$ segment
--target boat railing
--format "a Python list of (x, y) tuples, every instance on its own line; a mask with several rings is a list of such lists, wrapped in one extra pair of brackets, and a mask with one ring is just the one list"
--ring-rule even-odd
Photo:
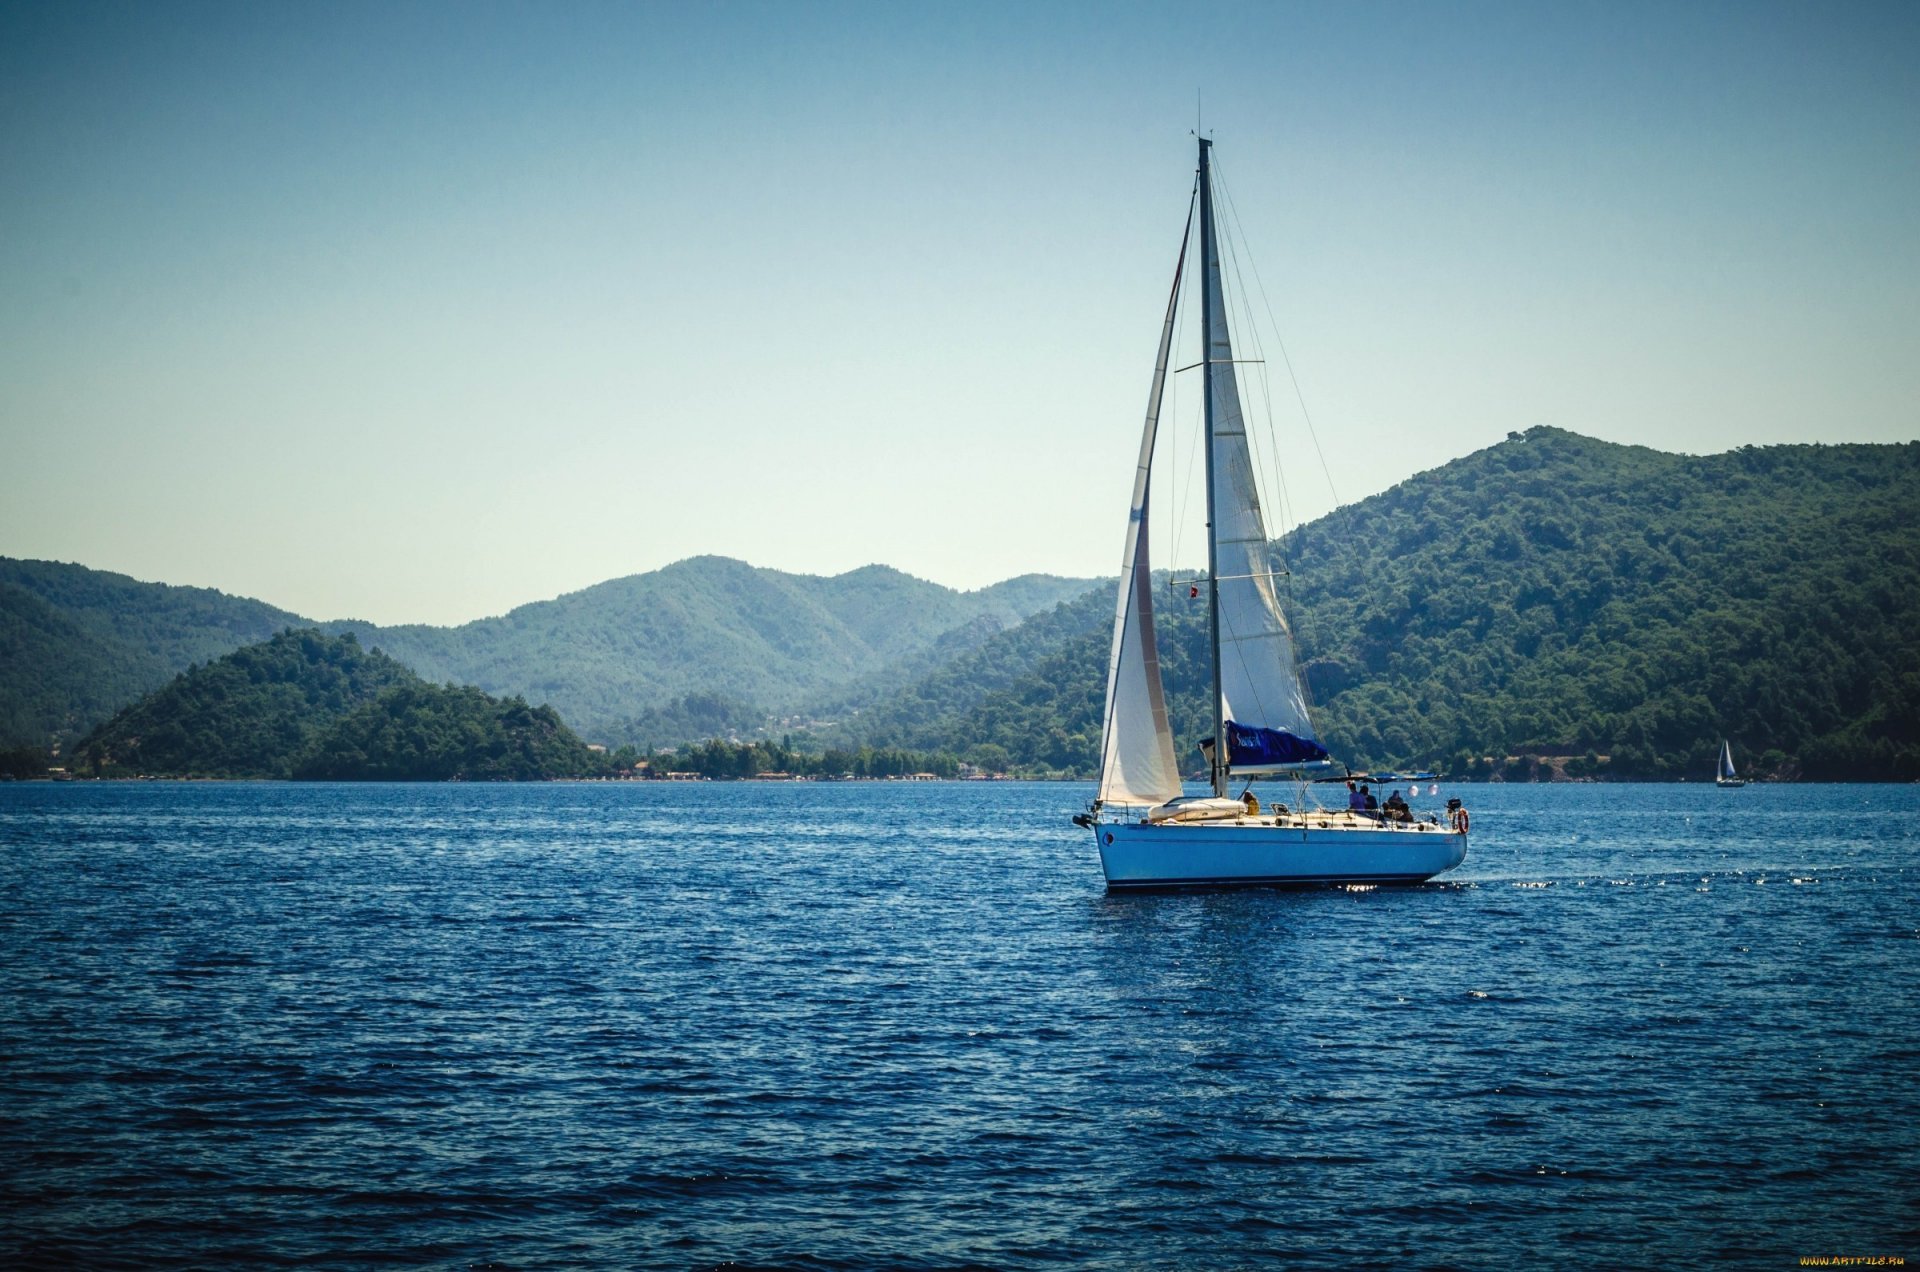
[(1146, 816), (1149, 805), (1127, 806), (1106, 805), (1073, 818), (1075, 824), (1090, 827), (1098, 824), (1183, 825), (1227, 824), (1246, 826), (1269, 825), (1279, 829), (1361, 829), (1427, 833), (1448, 830), (1445, 820), (1435, 813), (1402, 820), (1386, 817), (1377, 810), (1327, 809), (1292, 810), (1283, 805), (1265, 806), (1259, 812), (1223, 813), (1213, 816), (1193, 815), (1156, 821)]

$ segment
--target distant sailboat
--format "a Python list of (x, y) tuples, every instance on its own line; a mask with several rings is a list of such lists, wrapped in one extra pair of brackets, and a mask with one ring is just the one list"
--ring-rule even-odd
[[(1334, 763), (1316, 736), (1296, 671), (1292, 636), (1281, 609), (1239, 399), (1215, 227), (1209, 140), (1200, 139), (1197, 183), (1209, 552), (1207, 591), (1213, 737), (1201, 745), (1210, 769), (1211, 796), (1184, 797), (1169, 724), (1154, 629), (1147, 516), (1155, 443), (1193, 214), (1190, 210), (1159, 343), (1129, 514), (1110, 659), (1099, 792), (1092, 806), (1075, 821), (1093, 830), (1109, 889), (1351, 882), (1420, 882), (1461, 863), (1466, 853), (1467, 816), (1454, 800), (1445, 821), (1315, 805), (1308, 782)], [(1228, 794), (1235, 780), (1293, 778), (1292, 804), (1261, 805), (1248, 788), (1239, 799)]]
[(1723, 788), (1738, 788), (1747, 784), (1747, 780), (1736, 775), (1729, 742), (1723, 738), (1722, 750), (1719, 758), (1716, 781), (1717, 786)]

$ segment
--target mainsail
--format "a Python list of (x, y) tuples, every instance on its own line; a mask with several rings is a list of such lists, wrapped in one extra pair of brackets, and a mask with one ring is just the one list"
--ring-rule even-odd
[(1175, 314), (1192, 217), (1190, 208), (1158, 350), (1133, 488), (1109, 668), (1099, 800), (1106, 804), (1161, 803), (1178, 796), (1182, 789), (1168, 720), (1153, 623), (1148, 511), (1151, 465), (1175, 322)]
[(1210, 511), (1220, 698), (1218, 719), (1227, 739), (1226, 773), (1247, 775), (1328, 763), (1328, 752), (1316, 740), (1297, 672), (1292, 638), (1279, 603), (1240, 402), (1222, 291), (1218, 241), (1214, 232), (1206, 155), (1209, 145), (1203, 139), (1201, 195), (1207, 373), (1210, 393), (1211, 449)]

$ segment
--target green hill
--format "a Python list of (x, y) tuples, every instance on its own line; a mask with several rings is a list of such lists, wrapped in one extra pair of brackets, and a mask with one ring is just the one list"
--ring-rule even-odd
[(141, 582), (119, 574), (67, 564), (0, 558), (0, 581), (33, 594), (99, 640), (126, 645), (169, 669), (167, 676), (192, 663), (215, 658), (239, 646), (262, 640), (301, 621), (298, 616), (256, 600), (231, 596), (213, 589)]
[[(1730, 737), (1749, 771), (1826, 778), (1920, 778), (1920, 443), (1753, 448), (1700, 458), (1622, 447), (1543, 427), (1441, 467), (1303, 527), (1275, 547), (1291, 572), (1291, 607), (1324, 740), (1354, 766), (1429, 765), (1478, 774), (1512, 756), (1552, 756), (1566, 772), (1649, 777), (1706, 776), (1721, 737)], [(746, 733), (771, 710), (818, 745), (969, 753), (981, 762), (1087, 773), (1096, 762), (1112, 599), (1104, 586), (1034, 575), (963, 594), (877, 566), (830, 578), (792, 575), (705, 556), (453, 629), (332, 623), (431, 678), (546, 703), (601, 741), (669, 745), (702, 734)], [(173, 673), (284, 626), (292, 617), (257, 602), (46, 563), (0, 561), (0, 748), (77, 732)], [(1163, 590), (1161, 651), (1182, 756), (1206, 729), (1202, 608)]]
[(421, 682), (395, 687), (337, 720), (317, 738), (293, 768), (297, 779), (445, 781), (533, 780), (590, 775), (604, 767), (549, 706), (531, 707), (522, 699), (498, 700), (472, 687), (436, 686)]
[[(951, 751), (996, 769), (1012, 763), (1076, 772), (1090, 769), (1096, 761), (1114, 597), (1103, 585), (1003, 633), (992, 634), (911, 684), (870, 703), (857, 702), (845, 710), (822, 712), (838, 722), (828, 737), (837, 743)], [(1183, 682), (1168, 668), (1170, 688)], [(1163, 638), (1163, 660), (1174, 653)], [(1160, 629), (1171, 634), (1175, 614)]]
[(270, 606), (208, 589), (139, 582), (125, 576), (68, 564), (0, 558), (0, 745), (47, 746), (49, 742), (78, 735), (194, 663), (212, 659), (304, 620)]
[[(1425, 765), (1485, 773), (1482, 756), (1575, 756), (1571, 771), (1642, 777), (1706, 777), (1723, 735), (1762, 773), (1835, 778), (1920, 778), (1920, 444), (1767, 447), (1696, 458), (1614, 445), (1543, 427), (1420, 476), (1301, 528), (1277, 547), (1276, 560), (1291, 571), (1291, 607), (1324, 740), (1355, 767)], [(1112, 598), (1097, 594), (999, 636), (864, 714), (851, 731), (876, 745), (1002, 751), (1012, 763), (1087, 773), (1096, 764)], [(1182, 758), (1206, 730), (1203, 609), (1163, 591), (1161, 651)]]
[(159, 658), (141, 655), (101, 639), (37, 595), (11, 584), (0, 583), (0, 666), (8, 670), (0, 691), (0, 744), (20, 745), (32, 739), (44, 748), (45, 740), (62, 733), (69, 735), (110, 714), (117, 706), (164, 682), (170, 673)]
[[(365, 648), (380, 647), (430, 680), (473, 684), (490, 693), (552, 702), (565, 717), (612, 741), (677, 741), (649, 727), (650, 714), (691, 693), (729, 697), (756, 720), (818, 694), (841, 691), (900, 662), (923, 668), (951, 631), (986, 624), (996, 631), (1089, 586), (1089, 582), (1030, 575), (965, 594), (876, 565), (829, 578), (788, 574), (704, 556), (458, 627), (379, 626), (350, 621), (320, 625), (334, 634), (354, 633)], [(146, 583), (80, 566), (0, 558), (0, 745), (44, 746), (80, 734), (177, 673), (285, 629), (317, 624), (260, 602), (200, 589)]]
[(187, 671), (94, 730), (73, 748), (70, 764), (74, 771), (111, 776), (289, 777), (302, 756), (334, 722), (393, 688), (416, 683), (412, 672), (379, 652), (363, 650), (352, 636), (329, 637), (310, 629), (290, 630)]
[(730, 698), (760, 712), (784, 710), (884, 671), (895, 660), (917, 656), (951, 630), (981, 619), (1014, 624), (1031, 612), (1089, 587), (1091, 581), (1029, 576), (965, 594), (878, 565), (827, 578), (783, 573), (720, 557), (696, 557), (651, 573), (620, 579), (453, 629), (332, 623), (328, 630), (355, 631), (367, 644), (378, 644), (431, 680), (468, 682), (490, 692), (547, 701), (588, 735), (613, 743), (682, 740), (649, 733), (643, 714), (693, 692)]
[(73, 748), (72, 769), (88, 775), (363, 780), (524, 780), (594, 774), (606, 767), (548, 706), (530, 707), (523, 699), (497, 700), (472, 687), (432, 686), (380, 651), (364, 651), (352, 634), (333, 636), (311, 629), (287, 631), (183, 673), (94, 731)]

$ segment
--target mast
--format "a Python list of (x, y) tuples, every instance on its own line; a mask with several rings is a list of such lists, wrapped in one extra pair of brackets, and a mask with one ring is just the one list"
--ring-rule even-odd
[(1206, 444), (1207, 529), (1209, 602), (1208, 627), (1211, 668), (1213, 749), (1210, 759), (1211, 786), (1216, 797), (1227, 795), (1227, 765), (1229, 746), (1225, 733), (1221, 668), (1218, 551), (1216, 527), (1214, 432), (1215, 416), (1213, 381), (1214, 342), (1212, 288), (1218, 264), (1211, 196), (1210, 139), (1199, 138), (1199, 187), (1202, 248), (1201, 289), (1204, 425)]

